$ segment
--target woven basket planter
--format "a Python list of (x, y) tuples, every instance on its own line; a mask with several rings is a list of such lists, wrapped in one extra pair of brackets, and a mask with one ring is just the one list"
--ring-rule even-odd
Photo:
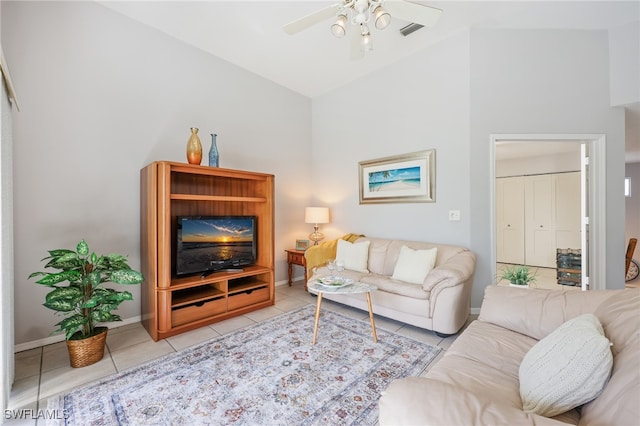
[(66, 341), (68, 349), (71, 367), (75, 368), (84, 367), (95, 363), (103, 359), (108, 327), (99, 327), (95, 330), (103, 330), (98, 334), (85, 339), (77, 340), (68, 340)]

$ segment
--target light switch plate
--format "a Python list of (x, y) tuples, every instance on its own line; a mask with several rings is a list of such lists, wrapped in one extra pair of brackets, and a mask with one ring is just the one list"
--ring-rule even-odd
[(449, 213), (449, 221), (460, 221), (460, 211), (458, 210), (450, 210)]

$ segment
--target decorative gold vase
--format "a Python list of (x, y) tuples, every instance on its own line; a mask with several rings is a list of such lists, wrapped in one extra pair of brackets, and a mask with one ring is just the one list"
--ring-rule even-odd
[(202, 147), (201, 142), (198, 135), (198, 128), (191, 128), (191, 135), (188, 141), (186, 151), (188, 163), (191, 164), (200, 165), (202, 158)]

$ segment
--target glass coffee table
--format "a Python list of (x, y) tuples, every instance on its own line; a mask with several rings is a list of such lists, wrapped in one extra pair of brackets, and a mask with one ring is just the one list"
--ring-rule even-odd
[(313, 277), (308, 283), (308, 290), (317, 295), (317, 300), (315, 314), (315, 318), (312, 344), (315, 345), (319, 321), (320, 311), (322, 301), (323, 293), (343, 294), (366, 293), (367, 302), (369, 315), (374, 343), (377, 343), (377, 336), (371, 300), (371, 292), (377, 290), (377, 286), (358, 282), (348, 279), (337, 277)]

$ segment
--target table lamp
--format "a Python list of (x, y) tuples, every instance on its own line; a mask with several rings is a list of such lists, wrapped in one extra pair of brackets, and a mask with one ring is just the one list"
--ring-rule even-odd
[(324, 224), (329, 223), (329, 209), (326, 207), (305, 207), (305, 223), (310, 223), (314, 224), (314, 232), (309, 235), (310, 240), (314, 242), (314, 245), (318, 245), (318, 242), (324, 238), (324, 236), (319, 230), (319, 224)]

